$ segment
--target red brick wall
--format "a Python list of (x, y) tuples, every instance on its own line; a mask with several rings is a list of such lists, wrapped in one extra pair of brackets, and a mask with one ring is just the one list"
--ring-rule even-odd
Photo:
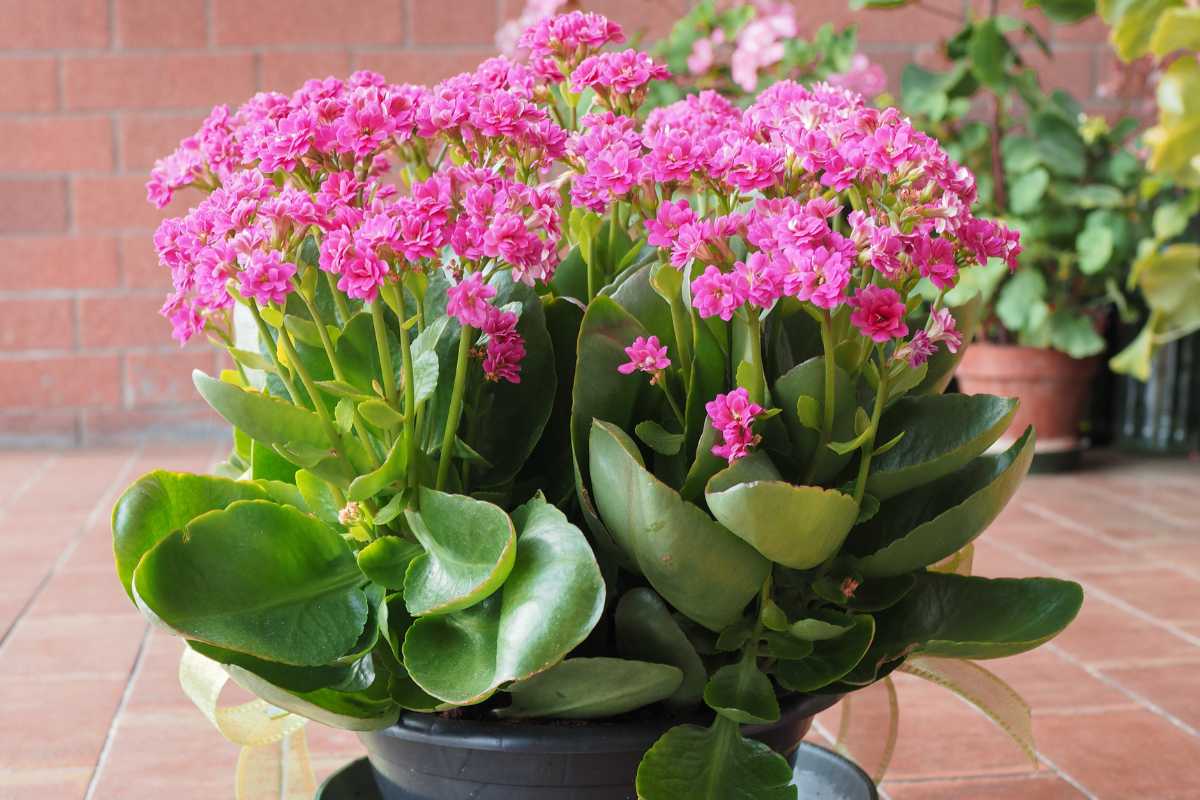
[[(216, 356), (204, 346), (176, 349), (157, 313), (167, 282), (153, 255), (149, 237), (161, 215), (144, 202), (143, 181), (152, 163), (193, 130), (213, 103), (237, 104), (259, 89), (291, 90), (306, 78), (370, 67), (397, 81), (430, 82), (469, 67), (492, 52), (492, 36), (501, 20), (517, 15), (522, 0), (225, 0), (0, 0), (0, 353), (0, 443), (77, 443), (140, 435), (170, 435), (211, 430), (217, 421), (196, 399), (189, 378), (192, 368), (216, 369)], [(954, 22), (925, 11), (850, 13), (844, 0), (797, 0), (812, 28), (825, 21), (859, 23), (865, 48), (894, 75), (912, 58), (926, 59), (937, 39), (953, 29)], [(1045, 78), (1090, 98), (1107, 60), (1100, 27), (1093, 24), (1052, 33), (1060, 52)], [(610, 15), (631, 29), (665, 30), (689, 0), (585, 0), (584, 6)], [(963, 0), (927, 0), (957, 13)], [(1004, 0), (1018, 14), (1020, 0)], [(181, 214), (186, 198), (171, 211)]]

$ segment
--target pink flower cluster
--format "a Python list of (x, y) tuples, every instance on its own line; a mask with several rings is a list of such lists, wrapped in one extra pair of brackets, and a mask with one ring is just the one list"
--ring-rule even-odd
[(633, 109), (639, 106), (644, 98), (646, 88), (651, 81), (669, 79), (670, 73), (666, 67), (655, 63), (648, 54), (632, 49), (622, 51), (602, 53), (585, 58), (571, 74), (571, 90), (578, 93), (590, 88), (594, 90), (604, 105), (611, 109), (620, 108)]
[(496, 288), (483, 282), (483, 274), (476, 272), (468, 275), (461, 281), (448, 289), (447, 313), (457, 319), (463, 326), (480, 330), (486, 337), (486, 349), (483, 361), (483, 368), (486, 379), (493, 381), (505, 380), (514, 383), (520, 383), (520, 364), (525, 355), (524, 338), (515, 330), (520, 319), (516, 313), (499, 309), (487, 302), (496, 296)]
[(726, 394), (719, 394), (705, 406), (710, 425), (721, 435), (721, 441), (712, 448), (713, 454), (725, 458), (729, 464), (748, 455), (750, 448), (761, 442), (761, 436), (754, 434), (752, 428), (754, 421), (764, 410), (760, 405), (750, 401), (748, 391), (744, 388), (738, 388)]
[(518, 41), (518, 45), (529, 53), (530, 65), (540, 77), (550, 82), (564, 81), (582, 61), (608, 44), (624, 42), (625, 37), (621, 26), (598, 14), (575, 11), (540, 20), (525, 31)]
[(651, 375), (651, 383), (657, 383), (663, 371), (670, 367), (671, 361), (667, 355), (668, 349), (666, 345), (662, 345), (657, 336), (637, 337), (631, 345), (624, 349), (630, 361), (618, 367), (618, 372), (628, 375), (638, 371)]

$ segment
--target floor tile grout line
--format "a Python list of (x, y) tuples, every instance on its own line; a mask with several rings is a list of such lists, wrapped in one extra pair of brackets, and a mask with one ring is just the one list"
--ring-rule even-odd
[(1086, 594), (1092, 594), (1121, 609), (1149, 625), (1163, 630), (1195, 646), (1200, 647), (1200, 638), (1181, 628), (1175, 623), (1163, 621), (1114, 594), (1089, 583), (1086, 576), (1054, 565), (1028, 553), (1018, 547), (999, 541), (991, 541), (992, 544), (1028, 563), (1035, 568), (1067, 577), (1076, 581), (1082, 585)]
[(1081, 781), (1059, 766), (1044, 753), (1038, 750), (1038, 760), (1049, 767), (1051, 771), (1078, 791), (1088, 800), (1099, 800), (1098, 796), (1089, 790)]
[(61, 453), (50, 453), (36, 469), (32, 470), (20, 485), (0, 506), (0, 520), (9, 514), (11, 505), (27, 492), (32, 485), (49, 471), (51, 467), (63, 459)]
[(1195, 738), (1200, 738), (1200, 731), (1153, 701), (1132, 689), (1123, 685), (1119, 680), (1106, 674), (1101, 670), (1085, 663), (1056, 645), (1051, 644), (1048, 648), (1068, 662), (1082, 669), (1090, 675), (1133, 700), (1141, 707), (1163, 718), (1184, 732)]
[(25, 618), (50, 581), (76, 550), (81, 539), (97, 522), (100, 514), (104, 512), (115, 490), (120, 487), (140, 455), (143, 449), (140, 445), (130, 452), (121, 468), (116, 471), (113, 478), (101, 493), (96, 503), (75, 531), (66, 545), (33, 590), (6, 630), (0, 636), (0, 653), (2, 653), (12, 633)]
[(135, 685), (144, 665), (151, 629), (148, 622), (144, 627), (140, 643), (120, 698), (109, 724), (82, 800), (92, 800), (115, 740), (115, 735), (132, 694)]

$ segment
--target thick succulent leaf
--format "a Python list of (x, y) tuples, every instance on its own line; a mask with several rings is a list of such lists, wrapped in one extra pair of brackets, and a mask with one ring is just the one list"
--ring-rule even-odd
[(187, 646), (210, 659), (224, 665), (235, 665), (254, 673), (265, 680), (287, 691), (304, 693), (324, 688), (335, 688), (348, 681), (356, 668), (351, 664), (335, 664), (313, 667), (302, 667), (263, 660), (241, 653), (224, 649), (202, 642), (188, 641)]
[(966, 395), (954, 394), (907, 397), (898, 400), (883, 415), (875, 441), (888, 442), (904, 431), (904, 436), (897, 445), (873, 461), (866, 491), (884, 500), (958, 470), (984, 451), (1004, 433), (1016, 411), (1018, 400), (987, 395)]
[(129, 596), (133, 598), (131, 584), (134, 571), (144, 554), (168, 535), (183, 528), (193, 519), (205, 512), (222, 509), (239, 500), (266, 500), (269, 494), (259, 484), (216, 477), (158, 470), (141, 477), (124, 492), (115, 505), (112, 518), (113, 542), (117, 574)]
[(650, 588), (638, 587), (627, 591), (617, 605), (614, 617), (617, 650), (621, 656), (675, 666), (682, 671), (682, 681), (673, 694), (667, 698), (668, 705), (678, 708), (692, 706), (699, 702), (708, 678), (706, 669), (695, 648), (677, 622), (664, 602)]
[(516, 545), (516, 536), (513, 523), (505, 512), (495, 505), (463, 495), (448, 494), (422, 487), (419, 496), (419, 511), (406, 510), (406, 519), (425, 552), (413, 558), (403, 585), (408, 612), (414, 616), (449, 613), (478, 603), (496, 591), (509, 575), (513, 567)]
[[(823, 483), (834, 477), (851, 459), (851, 454), (839, 454), (827, 448), (820, 448), (820, 432), (803, 424), (797, 410), (797, 404), (801, 397), (812, 397), (818, 420), (823, 419), (824, 397), (824, 357), (815, 357), (795, 366), (777, 380), (774, 387), (775, 400), (782, 410), (782, 417), (787, 426), (797, 460), (806, 465), (815, 460), (812, 479), (814, 483)], [(846, 441), (854, 438), (854, 415), (857, 407), (852, 380), (845, 371), (839, 367), (835, 369), (834, 394), (834, 422), (831, 441)]]
[(719, 715), (709, 729), (694, 725), (676, 726), (663, 735), (645, 755), (637, 771), (636, 792), (641, 800), (797, 800), (797, 789), (792, 785), (792, 769), (785, 759), (765, 744), (742, 736), (738, 724)]
[(404, 589), (406, 572), (413, 561), (424, 552), (419, 544), (396, 536), (382, 536), (369, 544), (358, 553), (357, 560), (360, 569), (371, 581), (387, 588), (399, 590)]
[(780, 709), (770, 679), (758, 669), (755, 658), (743, 658), (737, 662), (726, 665), (717, 670), (707, 684), (703, 695), (706, 704), (720, 715), (739, 723), (767, 724), (777, 721), (780, 715)]
[(353, 551), (338, 533), (320, 521), (293, 508), (264, 501), (237, 501), (224, 510), (207, 512), (166, 537), (145, 554), (134, 572), (133, 585), (137, 603), (183, 636), (263, 659), (300, 666), (322, 666), (344, 655), (356, 644), (368, 620), (368, 602)]
[(830, 610), (814, 611), (811, 616), (800, 619), (789, 625), (787, 630), (790, 635), (806, 641), (822, 641), (838, 637), (850, 630), (856, 624), (853, 616)]
[(817, 566), (836, 553), (858, 517), (858, 505), (850, 495), (817, 486), (796, 486), (783, 481), (766, 455), (760, 451), (739, 460), (712, 478), (707, 485), (706, 498), (709, 508), (719, 522), (770, 560), (795, 569), (807, 569)]
[(234, 664), (227, 664), (225, 668), (234, 682), (270, 704), (328, 726), (347, 730), (360, 731), (379, 730), (393, 725), (399, 717), (400, 708), (391, 698), (387, 689), (387, 677), (381, 672), (377, 673), (375, 681), (364, 690), (350, 692), (327, 688), (306, 692), (287, 691), (249, 670)]
[(618, 544), (668, 603), (691, 619), (717, 632), (734, 622), (758, 591), (771, 565), (755, 550), (718, 524), (696, 505), (688, 503), (644, 468), (637, 448), (625, 433), (615, 426), (598, 420), (593, 425), (590, 440), (590, 467), (595, 498), (601, 517)]
[(278, 481), (286, 483), (294, 483), (297, 467), (267, 446), (255, 440), (251, 440), (251, 478), (256, 479)]
[(781, 686), (794, 691), (811, 692), (825, 687), (849, 673), (862, 659), (868, 650), (875, 633), (875, 623), (872, 616), (864, 614), (853, 616), (853, 626), (840, 636), (814, 642), (812, 653), (800, 660), (782, 660), (776, 663), (774, 674)]
[(295, 483), (308, 509), (320, 519), (330, 525), (338, 525), (340, 507), (329, 483), (323, 480), (307, 470), (298, 470), (295, 475)]
[(877, 665), (913, 653), (952, 658), (981, 659), (1009, 656), (1035, 648), (1054, 637), (1073, 620), (1083, 601), (1082, 587), (1073, 582), (1047, 578), (992, 579), (935, 573), (920, 573), (914, 587), (899, 603), (876, 615), (878, 635), (869, 655)]
[(464, 441), (486, 460), (488, 466), (472, 470), (472, 483), (477, 486), (496, 486), (512, 479), (532, 453), (550, 417), (555, 398), (556, 376), (553, 345), (547, 327), (541, 300), (532, 288), (513, 280), (508, 273), (501, 273), (489, 282), (498, 290), (493, 302), (499, 307), (513, 302), (521, 305), (517, 331), (524, 339), (527, 354), (521, 363), (520, 383), (488, 383), (484, 388), (486, 411), (478, 426), (465, 425)]
[(420, 618), (413, 623), (404, 638), (403, 662), (413, 680), (426, 692), (446, 702), (458, 705), (475, 703), (491, 695), (501, 684), (530, 677), (551, 667), (584, 640), (599, 619), (604, 605), (604, 585), (597, 562), (585, 537), (559, 511), (538, 496), (512, 514), (518, 533), (515, 563), (502, 589), (481, 603), (455, 613)]
[(896, 576), (922, 569), (952, 555), (980, 535), (999, 514), (1018, 489), (1033, 459), (1035, 442), (1032, 427), (1004, 453), (976, 458), (957, 472), (893, 498), (882, 504), (878, 514), (855, 530), (848, 543), (850, 551), (864, 555), (856, 560), (855, 568), (867, 578)]
[(498, 709), (495, 715), (505, 718), (526, 718), (543, 717), (569, 719), (591, 719), (615, 716), (667, 698), (677, 690), (683, 678), (682, 672), (674, 666), (659, 663), (612, 658), (575, 658), (565, 660), (545, 671), (510, 686), (505, 690), (512, 694), (512, 705)]

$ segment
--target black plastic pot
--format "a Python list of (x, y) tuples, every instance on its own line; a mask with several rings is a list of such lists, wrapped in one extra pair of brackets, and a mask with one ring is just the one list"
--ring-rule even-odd
[[(643, 753), (671, 726), (681, 721), (615, 723), (601, 721), (576, 724), (456, 720), (427, 714), (404, 714), (395, 726), (376, 732), (362, 734), (383, 800), (634, 800), (634, 777)], [(839, 701), (839, 696), (806, 696), (782, 702), (781, 719), (772, 725), (744, 726), (744, 732), (794, 760), (797, 747), (815, 715)]]
[(1143, 383), (1127, 376), (1119, 376), (1117, 384), (1116, 423), (1116, 441), (1121, 448), (1138, 452), (1174, 454), (1187, 453), (1200, 449), (1200, 332), (1164, 345), (1156, 354), (1148, 381)]

